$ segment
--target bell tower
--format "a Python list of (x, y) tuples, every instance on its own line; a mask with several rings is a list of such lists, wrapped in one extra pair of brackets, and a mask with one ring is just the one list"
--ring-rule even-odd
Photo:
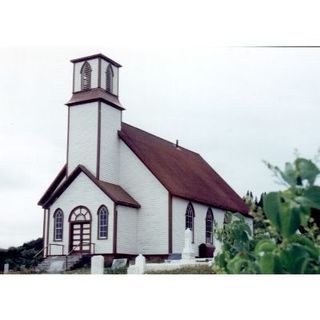
[(118, 166), (119, 162), (119, 144), (118, 131), (121, 127), (122, 112), (124, 109), (119, 101), (119, 70), (121, 65), (102, 54), (93, 55), (71, 60), (73, 64), (73, 90), (71, 99), (66, 104), (68, 108), (67, 168), (68, 175), (80, 164), (84, 166), (95, 175), (98, 179), (112, 183), (118, 183), (119, 170)]

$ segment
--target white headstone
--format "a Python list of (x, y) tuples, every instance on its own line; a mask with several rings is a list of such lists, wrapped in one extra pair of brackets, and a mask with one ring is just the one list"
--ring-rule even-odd
[(5, 263), (7, 264), (4, 264), (4, 272), (2, 273), (7, 274), (9, 273), (9, 263)]
[(104, 272), (104, 257), (100, 255), (96, 256), (92, 256), (91, 261), (91, 274), (103, 274)]
[(138, 273), (137, 269), (135, 265), (130, 265), (127, 270), (127, 274), (138, 274)]
[(127, 266), (127, 263), (128, 259), (124, 258), (122, 259), (113, 259), (113, 260), (112, 264), (111, 269), (114, 270), (121, 268), (123, 268)]
[(142, 254), (139, 254), (135, 259), (135, 264), (136, 270), (138, 274), (144, 274), (145, 271), (146, 259)]
[(193, 249), (192, 240), (192, 232), (188, 227), (185, 231), (185, 242), (184, 247), (182, 253), (182, 260), (192, 260), (195, 258), (195, 254)]

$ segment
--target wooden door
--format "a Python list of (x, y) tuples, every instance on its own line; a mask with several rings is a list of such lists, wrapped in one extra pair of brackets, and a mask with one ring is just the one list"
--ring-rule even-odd
[(83, 222), (79, 223), (75, 222), (77, 223), (72, 223), (70, 226), (70, 251), (72, 250), (73, 253), (76, 254), (90, 253), (91, 241), (91, 226), (90, 222)]

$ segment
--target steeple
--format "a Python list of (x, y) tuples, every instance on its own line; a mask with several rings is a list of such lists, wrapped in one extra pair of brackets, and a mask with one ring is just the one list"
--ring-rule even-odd
[(73, 64), (73, 90), (71, 99), (66, 104), (68, 107), (68, 130), (67, 153), (67, 176), (79, 165), (83, 165), (97, 178), (101, 180), (113, 183), (118, 183), (119, 149), (119, 144), (118, 131), (121, 127), (122, 112), (124, 109), (118, 99), (119, 91), (119, 69), (121, 65), (102, 54), (97, 54), (71, 60)]
[(71, 60), (73, 64), (73, 97), (65, 104), (69, 106), (75, 104), (86, 103), (89, 101), (104, 101), (112, 106), (123, 109), (118, 99), (119, 91), (119, 72), (120, 64), (100, 53), (93, 55)]

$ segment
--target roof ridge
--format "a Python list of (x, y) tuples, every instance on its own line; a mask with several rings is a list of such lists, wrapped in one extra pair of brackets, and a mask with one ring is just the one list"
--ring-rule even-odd
[[(128, 126), (143, 132), (158, 139), (171, 145), (175, 147), (175, 143), (163, 138), (152, 133), (148, 132), (144, 130), (129, 124), (122, 121), (121, 125), (122, 124), (124, 124)], [(181, 146), (180, 144), (178, 147), (179, 148), (192, 153), (200, 156), (200, 154), (199, 153), (189, 149)]]

